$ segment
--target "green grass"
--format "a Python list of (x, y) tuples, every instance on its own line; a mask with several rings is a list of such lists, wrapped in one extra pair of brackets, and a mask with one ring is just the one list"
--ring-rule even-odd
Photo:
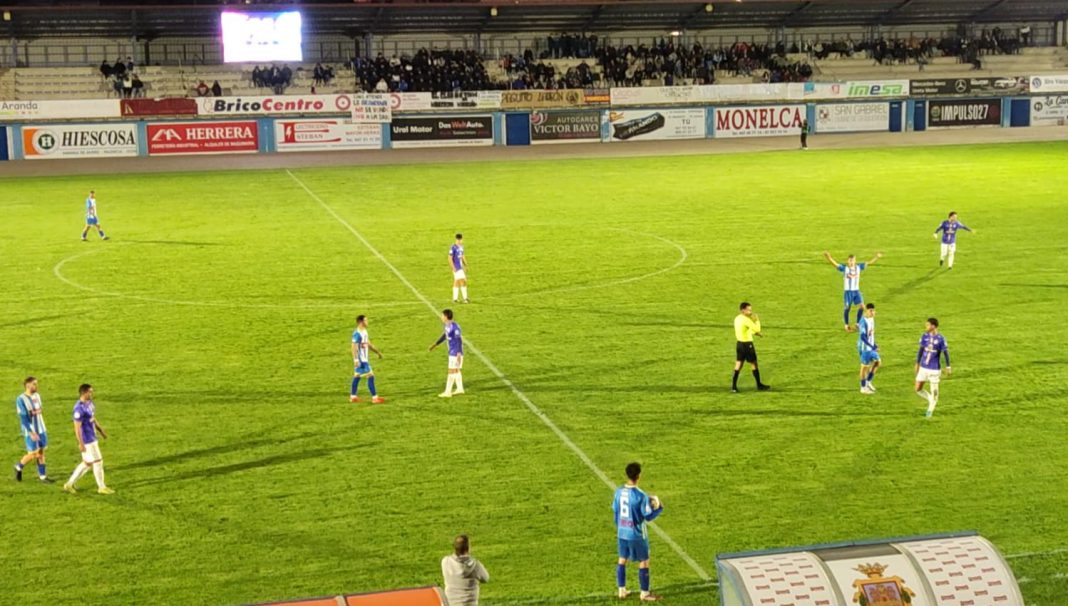
[[(445, 255), (455, 230), (466, 233), (473, 304), (456, 309), (466, 336), (615, 481), (631, 459), (644, 461), (644, 485), (667, 503), (659, 525), (709, 572), (716, 553), (822, 542), (975, 529), (1009, 555), (1068, 547), (1066, 363), (1068, 144), (1044, 144), (452, 165), (302, 169), (293, 173), (372, 243), (421, 292), (443, 308), (451, 295)], [(87, 477), (75, 498), (33, 482), (0, 481), (0, 602), (14, 604), (231, 604), (439, 583), (439, 561), (457, 532), (467, 532), (494, 579), (483, 591), (485, 603), (606, 603), (614, 582), (610, 491), (475, 355), (467, 356), (465, 399), (440, 401), (446, 356), (426, 351), (441, 323), (384, 265), (283, 171), (0, 180), (1, 377), (12, 400), (27, 373), (39, 376), (50, 437), (50, 474), (64, 480), (79, 459), (68, 417), (80, 382), (94, 383), (100, 421), (112, 435), (102, 446), (113, 497), (96, 496)], [(857, 394), (855, 339), (840, 327), (841, 277), (818, 256), (826, 248), (837, 256), (886, 254), (862, 279), (865, 298), (878, 304), (883, 369), (875, 397)], [(932, 423), (910, 389), (915, 346), (927, 316), (939, 316), (953, 354), (954, 370)], [(742, 299), (752, 301), (767, 328), (758, 348), (769, 392), (727, 393), (734, 346), (730, 324)], [(371, 316), (370, 335), (387, 356), (374, 364), (387, 406), (349, 405), (349, 335), (357, 312)], [(662, 541), (653, 537), (653, 584), (673, 605), (708, 604), (714, 591)], [(1066, 604), (1068, 553), (1013, 558), (1028, 604)], [(955, 270), (939, 272), (933, 229), (951, 208), (979, 233), (961, 235)], [(82, 198), (95, 187), (111, 242), (79, 243)], [(22, 453), (13, 414), (4, 430), (4, 470)]]

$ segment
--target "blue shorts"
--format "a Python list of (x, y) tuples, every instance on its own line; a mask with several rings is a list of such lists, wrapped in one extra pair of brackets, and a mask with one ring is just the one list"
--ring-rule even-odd
[(863, 305), (863, 299), (860, 290), (854, 290), (852, 291), (844, 291), (844, 303), (846, 306), (859, 305)]
[(860, 358), (861, 364), (866, 366), (874, 363), (881, 360), (878, 352), (869, 350), (867, 351), (860, 351)]
[(372, 373), (372, 370), (368, 362), (363, 362), (358, 365), (354, 367), (354, 376), (360, 375), (364, 375)]
[(630, 561), (641, 562), (649, 559), (649, 544), (647, 539), (637, 539), (631, 540), (619, 538), (618, 541), (618, 550), (620, 558), (624, 558)]
[(87, 217), (86, 220), (86, 224), (89, 225), (97, 225), (98, 223), (98, 218), (96, 217)]
[(35, 442), (29, 435), (24, 437), (27, 452), (35, 452), (40, 449), (47, 447), (48, 443), (47, 434), (42, 432), (38, 434), (39, 440)]

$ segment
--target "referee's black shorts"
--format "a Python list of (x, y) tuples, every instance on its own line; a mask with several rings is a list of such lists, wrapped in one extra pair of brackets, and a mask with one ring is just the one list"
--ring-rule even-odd
[(744, 342), (738, 341), (736, 347), (736, 361), (740, 362), (757, 363), (757, 355), (755, 350), (755, 346), (753, 342)]

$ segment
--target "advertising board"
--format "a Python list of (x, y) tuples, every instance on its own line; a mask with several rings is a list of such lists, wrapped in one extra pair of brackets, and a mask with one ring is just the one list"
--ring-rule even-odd
[(502, 91), (501, 96), (500, 109), (537, 109), (570, 108), (578, 107), (585, 104), (585, 96), (583, 91), (575, 89), (549, 90)]
[(929, 128), (992, 126), (999, 126), (1001, 122), (1001, 99), (989, 99), (987, 100), (933, 100), (928, 102), (928, 119), (927, 124)]
[(601, 111), (572, 110), (570, 111), (536, 111), (531, 114), (531, 139), (533, 144), (580, 142), (590, 142), (599, 141), (601, 137)]
[(168, 116), (194, 116), (198, 114), (198, 108), (196, 99), (188, 98), (163, 98), (157, 99), (143, 98), (119, 99), (121, 113), (123, 117)]
[(491, 115), (473, 115), (475, 116), (431, 117), (395, 117), (390, 126), (392, 147), (399, 148), (462, 146), (493, 146), (493, 121)]
[(102, 157), (129, 157), (138, 155), (136, 124), (114, 124), (94, 124), (27, 126), (22, 129), (23, 155), (28, 160)]
[(988, 77), (984, 78), (963, 78), (919, 79), (910, 81), (910, 94), (914, 96), (974, 95), (999, 95), (1025, 93), (1029, 91), (1029, 82), (1027, 77)]
[(908, 97), (910, 84), (908, 80), (879, 80), (877, 81), (860, 81), (833, 83), (805, 82), (804, 87), (804, 98), (809, 99), (862, 99)]
[(249, 115), (258, 116), (296, 114), (349, 114), (352, 109), (352, 95), (338, 94), (336, 95), (290, 95), (235, 97), (208, 97), (197, 99), (200, 116), (226, 116)]
[(714, 109), (714, 137), (720, 138), (797, 135), (801, 132), (802, 123), (805, 118), (805, 105), (773, 105), (771, 106), (755, 106), (720, 108)]
[(374, 123), (352, 123), (347, 120), (337, 119), (299, 119), (289, 120), (284, 119), (275, 121), (275, 135), (278, 152), (375, 149), (382, 149), (382, 125)]
[(256, 121), (241, 121), (217, 122), (153, 123), (147, 125), (148, 151), (150, 155), (199, 154), (211, 154), (257, 152), (259, 142)]
[(889, 131), (890, 118), (890, 104), (886, 102), (856, 103), (822, 104), (816, 106), (816, 119), (815, 130), (820, 133), (837, 132)]
[(1032, 126), (1063, 126), (1068, 124), (1068, 95), (1049, 95), (1041, 97), (1034, 97), (1030, 98), (1031, 110), (1031, 118), (1030, 122)]
[(111, 118), (117, 118), (121, 116), (118, 100), (58, 100), (32, 101), (0, 100), (0, 120), (11, 121), (17, 121)]
[(1033, 76), (1029, 77), (1031, 92), (1040, 94), (1053, 93), (1068, 92), (1068, 75), (1047, 75), (1043, 76)]
[(610, 141), (689, 139), (705, 137), (705, 111), (700, 108), (686, 108), (688, 109), (632, 110), (606, 111), (603, 119), (609, 130)]
[(380, 94), (371, 93), (367, 94), (358, 94), (353, 97), (352, 110), (352, 123), (370, 123), (383, 124), (392, 122), (392, 111), (389, 94)]

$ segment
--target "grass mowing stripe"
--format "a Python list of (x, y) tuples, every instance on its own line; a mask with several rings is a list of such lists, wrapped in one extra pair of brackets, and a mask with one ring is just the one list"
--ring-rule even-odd
[[(562, 430), (479, 349), (465, 336), (464, 341), (472, 351), (496, 377), (503, 382), (522, 403), (537, 417), (612, 491), (616, 488), (614, 483), (566, 433)], [(380, 261), (436, 316), (438, 312), (437, 307), (424, 295), (382, 254), (357, 230), (334, 210), (294, 174), (288, 168), (285, 172), (316, 202), (351, 233)], [(677, 543), (662, 529), (654, 523), (650, 523), (654, 531), (703, 581), (711, 581), (711, 576)], [(685, 250), (682, 248), (683, 255), (680, 262), (686, 260)]]

